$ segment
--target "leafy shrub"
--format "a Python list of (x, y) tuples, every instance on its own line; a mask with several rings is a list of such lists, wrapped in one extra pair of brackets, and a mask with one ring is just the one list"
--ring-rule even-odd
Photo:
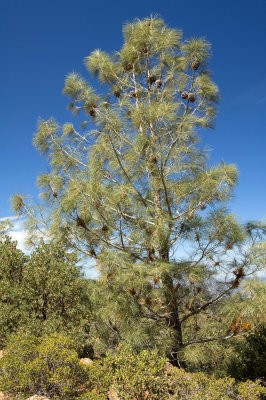
[(124, 399), (142, 398), (144, 392), (152, 393), (154, 399), (164, 399), (167, 394), (167, 388), (164, 373), (166, 359), (158, 355), (157, 351), (151, 351), (144, 350), (138, 354), (134, 354), (129, 346), (119, 348), (116, 354), (109, 352), (107, 356), (104, 360), (94, 363), (89, 370), (89, 379), (92, 386), (101, 393), (105, 393), (114, 385), (118, 392), (118, 395)]
[[(116, 354), (108, 353), (107, 357), (103, 360), (95, 362), (89, 369), (89, 381), (98, 396), (106, 394), (110, 388), (114, 389), (120, 399), (128, 400), (133, 399), (160, 400), (165, 400), (170, 398), (174, 400), (221, 400), (258, 400), (265, 389), (256, 382), (248, 381), (237, 385), (234, 378), (216, 379), (203, 373), (188, 373), (181, 369), (176, 368), (167, 363), (166, 359), (160, 356), (157, 351), (143, 351), (138, 354), (134, 354), (128, 346), (119, 348)], [(82, 397), (83, 400), (93, 398), (87, 394)], [(102, 399), (100, 397), (94, 399)]]
[(0, 362), (0, 389), (9, 393), (15, 399), (17, 395), (21, 399), (34, 394), (45, 395), (52, 399), (107, 400), (108, 398), (126, 400), (164, 400), (168, 399), (177, 400), (259, 400), (265, 391), (263, 387), (257, 382), (248, 381), (237, 384), (233, 378), (216, 379), (203, 373), (190, 373), (172, 366), (156, 351), (143, 351), (138, 354), (132, 352), (129, 346), (119, 347), (116, 353), (109, 352), (105, 358), (94, 362), (88, 366), (83, 366), (79, 361), (77, 354), (73, 348), (73, 341), (59, 335), (40, 338), (28, 335), (22, 337), (14, 336), (5, 351), (4, 356)]
[(181, 369), (173, 368), (168, 374), (168, 383), (170, 390), (173, 394), (172, 399), (179, 400), (222, 400), (259, 400), (265, 391), (264, 388), (260, 386), (259, 381), (255, 382), (250, 381), (244, 382), (238, 385), (233, 378), (226, 378), (216, 379), (201, 372), (197, 373), (188, 373)]
[(14, 395), (28, 396), (36, 394), (44, 395), (54, 399), (66, 399), (77, 398), (80, 388), (86, 389), (87, 373), (87, 368), (80, 363), (78, 357), (71, 340), (60, 335), (53, 335), (40, 338), (26, 334), (22, 336), (13, 336), (4, 352), (4, 356), (0, 361), (0, 389)]

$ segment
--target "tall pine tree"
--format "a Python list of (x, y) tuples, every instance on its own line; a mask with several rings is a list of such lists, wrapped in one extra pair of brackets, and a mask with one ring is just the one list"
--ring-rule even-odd
[(259, 228), (251, 223), (246, 230), (225, 208), (225, 203), (231, 196), (239, 175), (234, 165), (221, 164), (213, 167), (209, 165), (207, 155), (200, 144), (199, 130), (213, 127), (219, 88), (213, 83), (207, 64), (210, 54), (210, 44), (204, 39), (182, 40), (182, 32), (167, 27), (161, 19), (151, 17), (125, 25), (123, 29), (124, 43), (120, 51), (111, 56), (100, 50), (93, 51), (85, 60), (86, 68), (101, 82), (101, 94), (77, 73), (72, 73), (66, 78), (64, 92), (71, 100), (68, 108), (76, 115), (86, 115), (78, 130), (72, 123), (65, 123), (62, 128), (52, 119), (40, 122), (33, 142), (41, 153), (46, 154), (52, 171), (37, 178), (44, 203), (37, 206), (30, 205), (21, 194), (13, 198), (14, 210), (28, 215), (28, 226), (32, 240), (38, 238), (38, 230), (53, 240), (59, 239), (95, 260), (100, 273), (102, 296), (98, 299), (104, 322), (113, 335), (114, 342), (129, 339), (141, 342), (148, 336), (154, 344), (158, 338), (164, 339), (169, 356), (175, 365), (184, 366), (182, 352), (188, 345), (215, 340), (224, 340), (235, 335), (230, 329), (231, 320), (214, 333), (208, 321), (214, 314), (214, 306), (225, 298), (237, 287), (244, 276), (260, 264), (251, 260), (251, 253), (246, 251), (248, 236), (255, 245), (254, 232), (258, 235)]

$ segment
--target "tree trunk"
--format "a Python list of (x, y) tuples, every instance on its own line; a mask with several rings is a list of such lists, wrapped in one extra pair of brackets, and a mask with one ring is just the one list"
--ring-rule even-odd
[(176, 326), (173, 326), (174, 334), (174, 342), (172, 347), (170, 351), (170, 361), (172, 365), (177, 367), (186, 369), (186, 365), (185, 361), (180, 359), (180, 351), (182, 350), (183, 346), (182, 331), (180, 322), (178, 321)]
[(186, 368), (185, 362), (179, 358), (179, 354), (183, 347), (182, 328), (180, 321), (178, 304), (174, 290), (173, 280), (169, 274), (165, 273), (162, 278), (163, 288), (164, 286), (164, 292), (166, 299), (169, 312), (169, 318), (166, 319), (167, 326), (171, 327), (173, 332), (173, 344), (171, 349), (169, 353), (169, 359), (172, 365), (181, 368)]

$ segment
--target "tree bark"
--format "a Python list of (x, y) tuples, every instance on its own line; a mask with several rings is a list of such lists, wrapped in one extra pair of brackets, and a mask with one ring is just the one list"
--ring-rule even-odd
[(181, 368), (186, 368), (186, 364), (184, 360), (181, 360), (179, 356), (180, 352), (184, 346), (183, 347), (182, 327), (181, 322), (179, 316), (179, 311), (178, 302), (174, 290), (174, 286), (172, 278), (169, 274), (165, 273), (162, 277), (162, 281), (164, 289), (164, 292), (169, 312), (169, 318), (166, 319), (166, 325), (172, 328), (173, 336), (173, 344), (171, 349), (169, 353), (169, 359), (172, 365)]

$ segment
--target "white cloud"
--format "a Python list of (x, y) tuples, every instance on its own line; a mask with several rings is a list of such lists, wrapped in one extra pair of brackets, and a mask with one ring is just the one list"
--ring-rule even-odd
[[(10, 217), (6, 217), (0, 218), (0, 222), (5, 222), (3, 221), (9, 220), (11, 221), (13, 225), (12, 229), (8, 232), (8, 234), (13, 240), (17, 241), (17, 247), (25, 253), (29, 255), (30, 253), (29, 249), (25, 246), (26, 236), (27, 236), (27, 232), (24, 228), (24, 220), (22, 219), (18, 219), (18, 217), (14, 216), (8, 216)], [(99, 277), (99, 273), (93, 264), (90, 260), (86, 260), (86, 262), (81, 262), (80, 265), (84, 273), (85, 277), (92, 279), (96, 279)]]
[(0, 218), (0, 222), (2, 222), (6, 220), (12, 220), (10, 221), (18, 220), (18, 217), (14, 216), (7, 216), (9, 217), (4, 217)]
[(12, 227), (8, 234), (13, 240), (17, 241), (17, 247), (26, 253), (28, 252), (25, 246), (26, 235), (26, 231), (24, 228), (24, 223), (23, 219), (18, 219), (18, 217), (14, 216), (10, 216), (6, 217), (0, 218), (0, 222), (4, 222), (5, 220), (9, 220), (11, 221), (13, 226)]

